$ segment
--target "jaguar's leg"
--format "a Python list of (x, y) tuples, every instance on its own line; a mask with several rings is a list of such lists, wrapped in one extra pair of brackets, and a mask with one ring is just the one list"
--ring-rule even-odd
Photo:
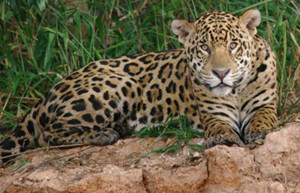
[(120, 137), (120, 133), (112, 128), (101, 128), (97, 126), (92, 127), (88, 126), (73, 126), (75, 127), (70, 127), (57, 130), (53, 132), (46, 132), (44, 133), (44, 137), (45, 141), (48, 141), (50, 145), (72, 144), (97, 145), (107, 145), (115, 143)]
[(219, 144), (230, 145), (236, 144), (241, 146), (244, 144), (243, 143), (237, 132), (235, 132), (233, 128), (226, 122), (218, 118), (208, 114), (203, 116), (204, 118), (202, 119), (204, 128), (205, 128), (205, 134), (206, 142), (205, 144), (206, 148), (209, 148)]
[(274, 104), (268, 104), (263, 107), (256, 112), (254, 116), (250, 122), (249, 126), (245, 131), (244, 139), (245, 143), (249, 143), (254, 142), (258, 139), (264, 139), (266, 135), (267, 134), (274, 129), (277, 125), (277, 121), (278, 121), (277, 117), (276, 108)]

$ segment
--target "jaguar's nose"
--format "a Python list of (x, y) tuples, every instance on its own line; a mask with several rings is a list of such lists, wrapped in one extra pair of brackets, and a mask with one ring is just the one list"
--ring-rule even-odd
[(213, 69), (211, 70), (213, 74), (217, 76), (220, 80), (223, 80), (228, 73), (230, 72), (230, 68), (225, 68), (227, 69)]

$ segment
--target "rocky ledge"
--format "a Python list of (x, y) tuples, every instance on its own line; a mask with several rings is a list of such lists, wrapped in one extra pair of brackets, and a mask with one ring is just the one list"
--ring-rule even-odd
[(31, 161), (20, 168), (21, 159), (14, 167), (0, 168), (0, 192), (79, 192), (126, 192), (130, 193), (155, 192), (193, 192), (222, 193), (226, 192), (235, 193), (263, 193), (267, 192), (274, 193), (285, 193), (289, 192), (300, 193), (300, 123), (292, 123), (268, 135), (263, 145), (255, 147), (237, 147), (217, 146), (207, 150), (202, 153), (194, 152), (185, 147), (180, 155), (169, 154), (165, 155), (153, 154), (146, 156), (144, 154), (166, 146), (167, 141), (158, 141), (152, 138), (148, 139), (133, 138), (121, 140), (114, 145), (102, 147), (80, 147), (68, 149), (35, 150), (22, 156), (22, 158)]

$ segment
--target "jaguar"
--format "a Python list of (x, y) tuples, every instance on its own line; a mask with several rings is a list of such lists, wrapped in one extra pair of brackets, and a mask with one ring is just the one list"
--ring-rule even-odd
[(181, 49), (127, 56), (91, 62), (82, 68), (70, 74), (53, 86), (48, 92), (23, 118), (13, 131), (0, 142), (0, 158), (2, 165), (33, 146), (72, 144), (97, 145), (107, 145), (115, 143), (118, 139), (126, 137), (134, 131), (138, 131), (150, 124), (154, 126), (166, 120), (169, 114), (175, 117), (185, 114), (192, 129), (204, 132), (206, 140), (205, 146), (209, 148), (219, 144), (242, 146), (264, 138), (277, 124), (277, 117), (276, 113), (277, 101), (276, 63), (275, 56), (267, 42), (257, 34), (257, 28), (261, 21), (261, 13), (256, 9), (251, 9), (238, 16), (225, 12), (203, 12), (194, 22), (178, 19), (172, 20), (171, 29), (183, 46)]

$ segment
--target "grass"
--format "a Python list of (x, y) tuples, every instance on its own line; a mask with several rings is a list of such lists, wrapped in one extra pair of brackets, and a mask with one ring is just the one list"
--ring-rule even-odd
[(152, 153), (160, 153), (165, 154), (169, 152), (174, 152), (174, 154), (179, 154), (182, 149), (184, 145), (188, 145), (189, 149), (201, 151), (205, 148), (201, 145), (195, 144), (191, 144), (189, 143), (191, 138), (204, 138), (204, 133), (201, 133), (197, 131), (192, 130), (189, 124), (188, 125), (187, 116), (185, 115), (181, 115), (177, 118), (172, 117), (170, 113), (165, 122), (159, 124), (154, 126), (149, 126), (145, 128), (140, 131), (136, 132), (136, 136), (141, 137), (149, 138), (150, 137), (157, 137), (157, 138), (162, 140), (171, 139), (171, 142), (167, 143), (165, 148), (153, 151), (145, 155), (148, 155)]
[(71, 72), (94, 60), (138, 53), (146, 53), (152, 51), (158, 51), (182, 47), (170, 30), (170, 24), (173, 19), (178, 18), (190, 20), (195, 20), (200, 12), (213, 10), (226, 11), (239, 15), (249, 8), (258, 8), (262, 15), (262, 22), (257, 32), (268, 41), (277, 55), (278, 68), (279, 98), (278, 112), (282, 123), (291, 121), (294, 114), (300, 112), (300, 92), (299, 88), (300, 82), (300, 69), (299, 61), (300, 51), (299, 42), (300, 38), (299, 1), (266, 0), (262, 1), (231, 1), (227, 0), (217, 1), (171, 0), (167, 1), (147, 0), (114, 0), (110, 1), (80, 0), (73, 1), (69, 0), (48, 1), (44, 0), (32, 1), (7, 0), (0, 2), (0, 77), (0, 133), (5, 133), (15, 125), (18, 118), (25, 114), (51, 86)]

